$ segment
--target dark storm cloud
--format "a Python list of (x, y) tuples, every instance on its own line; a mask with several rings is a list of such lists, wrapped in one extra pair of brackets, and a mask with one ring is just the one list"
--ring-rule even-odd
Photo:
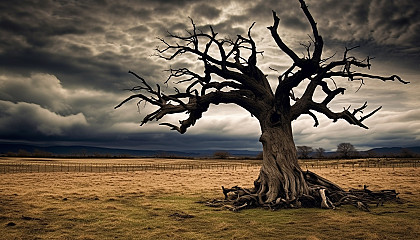
[(211, 20), (212, 19), (218, 18), (221, 12), (220, 10), (213, 6), (203, 3), (202, 4), (196, 5), (193, 10), (192, 13), (193, 13), (192, 17), (198, 16), (206, 18)]
[[(72, 87), (79, 86), (104, 89), (112, 91), (118, 91), (123, 89), (121, 82), (115, 80), (124, 79), (127, 75), (127, 70), (124, 66), (113, 63), (121, 59), (121, 57), (112, 53), (102, 53), (94, 57), (88, 58), (76, 55), (74, 56), (70, 55), (54, 54), (47, 52), (42, 52), (32, 48), (19, 53), (13, 52), (4, 53), (0, 57), (0, 69), (10, 71), (10, 70), (18, 72), (22, 74), (29, 74), (32, 72), (47, 72), (55, 75), (63, 80), (64, 85)], [(69, 48), (74, 52), (82, 51), (80, 48), (74, 49), (74, 46)], [(143, 61), (145, 66), (152, 67), (147, 61)]]
[[(49, 2), (45, 1), (45, 5), (27, 4), (18, 5), (2, 1), (2, 14), (0, 20), (0, 29), (2, 38), (0, 62), (2, 68), (13, 69), (22, 73), (39, 72), (46, 72), (58, 75), (65, 85), (85, 85), (97, 88), (114, 89), (120, 89), (115, 87), (115, 78), (121, 78), (129, 66), (134, 64), (133, 53), (124, 55), (104, 45), (122, 44), (129, 45), (130, 41), (124, 41), (123, 30), (125, 21), (119, 19), (115, 12), (119, 9), (126, 9), (125, 16), (136, 17), (140, 19), (147, 19), (150, 14), (146, 13), (150, 10), (134, 10), (123, 5), (117, 6), (104, 3), (86, 1), (78, 2), (63, 1), (62, 4), (55, 2)], [(157, 68), (152, 65), (147, 65), (148, 61), (142, 61), (145, 69)], [(113, 24), (117, 24), (115, 32), (108, 30)], [(102, 49), (97, 49), (103, 45)]]
[(79, 132), (77, 129), (88, 124), (85, 118), (81, 113), (74, 115), (62, 116), (51, 112), (35, 104), (27, 103), (12, 103), (4, 101), (0, 101), (1, 116), (0, 121), (0, 131), (2, 134), (2, 138), (12, 139), (13, 140), (38, 138), (40, 136), (46, 137), (53, 136), (65, 136), (72, 135), (71, 132)]
[(331, 0), (329, 1), (312, 1), (308, 4), (314, 15), (318, 23), (322, 36), (328, 39), (337, 40), (343, 42), (360, 42), (365, 41), (368, 43), (381, 46), (388, 45), (388, 48), (384, 48), (385, 51), (394, 47), (406, 49), (408, 51), (412, 50), (419, 53), (419, 49), (416, 43), (420, 40), (419, 31), (420, 24), (419, 5), (417, 1), (364, 1), (360, 0), (354, 1), (345, 1)]
[[(259, 56), (259, 64), (265, 69), (272, 65), (280, 70), (289, 66), (289, 59), (279, 52), (266, 27), (273, 24), (271, 10), (275, 10), (281, 19), (279, 31), (285, 42), (300, 54), (301, 44), (310, 40), (311, 29), (297, 1), (279, 0), (233, 1), (169, 0), (113, 1), (109, 0), (85, 1), (5, 1), (0, 1), (0, 124), (0, 136), (1, 140), (82, 143), (92, 145), (96, 144), (147, 149), (170, 145), (174, 150), (178, 148), (241, 148), (256, 149), (260, 147), (258, 141), (259, 125), (245, 112), (219, 106), (209, 113), (183, 136), (155, 124), (149, 124), (140, 129), (138, 125), (145, 113), (151, 109), (149, 105), (138, 114), (135, 102), (119, 110), (113, 110), (113, 106), (130, 94), (121, 90), (137, 85), (139, 81), (127, 73), (128, 69), (136, 71), (153, 85), (168, 79), (164, 68), (185, 66), (198, 70), (200, 66), (193, 59), (183, 58), (168, 62), (153, 56), (157, 45), (162, 45), (155, 37), (165, 37), (168, 31), (179, 34), (186, 34), (186, 29), (191, 29), (190, 16), (201, 30), (208, 31), (211, 24), (220, 38), (227, 37), (235, 38), (237, 34), (246, 35), (251, 23), (256, 22), (252, 32), (258, 48), (264, 52), (264, 56)], [(387, 74), (394, 68), (391, 73), (400, 73), (411, 82), (417, 79), (420, 59), (420, 23), (419, 4), (415, 1), (369, 1), (361, 0), (349, 1), (329, 0), (323, 1), (307, 0), (309, 8), (317, 22), (326, 44), (327, 57), (337, 52), (337, 58), (341, 57), (345, 46), (362, 45), (355, 53), (364, 58), (367, 54), (375, 57), (373, 70)], [(417, 104), (418, 84), (413, 82), (409, 90), (393, 91), (386, 87), (377, 89), (368, 82), (361, 91), (374, 106), (381, 104), (387, 109), (381, 117), (399, 126), (385, 135), (386, 122), (373, 122), (374, 133), (365, 141), (360, 140), (360, 135), (353, 135), (354, 129), (328, 123), (315, 130), (307, 127), (314, 124), (305, 118), (296, 122), (296, 139), (300, 145), (322, 142), (325, 148), (331, 148), (340, 139), (331, 137), (330, 131), (342, 133), (336, 135), (347, 137), (366, 146), (372, 142), (391, 144), (392, 135), (406, 144), (418, 141), (420, 133), (406, 131), (397, 122), (405, 122), (415, 126), (419, 121), (415, 114), (405, 115), (398, 119), (389, 117), (413, 108)], [(342, 105), (364, 103), (360, 96), (348, 97), (338, 99), (337, 108), (342, 109)], [(167, 120), (176, 123), (179, 119), (174, 117)], [(164, 91), (172, 91), (172, 86), (168, 86)], [(244, 125), (242, 129), (238, 129), (238, 124)]]
[[(110, 147), (115, 146), (127, 147), (135, 149), (142, 149), (146, 150), (150, 149), (167, 150), (220, 150), (243, 149), (245, 150), (250, 149), (258, 149), (260, 144), (255, 142), (255, 138), (251, 138), (222, 136), (194, 135), (189, 134), (180, 136), (178, 133), (166, 131), (161, 133), (147, 133), (127, 134), (115, 137), (117, 138), (102, 138), (106, 140), (100, 142), (102, 146), (106, 146)], [(119, 145), (118, 140), (121, 140), (122, 145)]]
[[(24, 4), (16, 4), (6, 1), (2, 1), (0, 7), (2, 14), (0, 20), (0, 27), (3, 38), (2, 40), (7, 42), (10, 36), (19, 36), (23, 38), (23, 41), (31, 47), (45, 47), (52, 43), (51, 37), (69, 34), (85, 34), (87, 31), (86, 24), (82, 25), (77, 18), (68, 18), (65, 16), (60, 16), (54, 15), (54, 10), (56, 6), (52, 3), (48, 1), (43, 1), (44, 4), (36, 4), (32, 3)], [(8, 43), (12, 45), (13, 41)], [(69, 8), (68, 12), (72, 12)]]

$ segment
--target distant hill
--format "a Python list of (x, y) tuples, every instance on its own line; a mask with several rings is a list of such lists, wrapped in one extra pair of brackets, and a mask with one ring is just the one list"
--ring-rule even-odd
[(228, 152), (231, 156), (242, 157), (254, 157), (263, 151), (258, 151), (240, 150), (191, 150), (187, 152), (199, 154), (197, 155), (201, 156), (214, 156), (212, 155), (216, 152)]
[[(382, 157), (386, 156), (390, 157), (394, 156), (398, 157), (411, 156), (420, 155), (420, 147), (384, 147), (380, 148), (373, 148), (369, 150), (363, 151), (358, 151), (361, 157), (366, 156), (371, 156)], [(336, 152), (332, 151), (333, 152), (325, 152), (324, 156), (329, 157), (336, 155)], [(315, 151), (310, 154), (311, 157), (315, 157), (316, 155)]]
[(18, 144), (0, 143), (0, 154), (5, 154), (9, 152), (13, 152), (16, 153), (25, 151), (31, 153), (37, 152), (40, 153), (44, 152), (47, 153), (51, 153), (52, 155), (67, 156), (93, 156), (98, 155), (107, 156), (105, 155), (114, 156), (129, 156), (140, 157), (161, 156), (165, 155), (170, 156), (184, 156), (189, 157), (198, 155), (197, 153), (193, 153), (177, 151), (148, 150), (117, 149), (111, 148), (96, 147), (84, 146), (50, 146), (44, 147), (25, 144)]
[[(45, 153), (49, 153), (53, 155), (64, 156), (124, 156), (143, 157), (166, 156), (193, 157), (208, 156), (212, 156), (214, 152), (218, 152), (218, 150), (208, 150), (174, 151), (152, 150), (134, 150), (130, 149), (108, 148), (99, 147), (81, 146), (38, 146), (27, 144), (0, 143), (0, 154), (6, 154), (11, 152), (16, 153), (24, 153), (25, 151), (28, 153), (32, 153), (36, 152), (40, 154)], [(223, 150), (234, 156), (256, 156), (261, 151), (233, 150)]]
[(383, 155), (397, 155), (405, 152), (407, 153), (416, 154), (420, 154), (420, 147), (405, 147), (407, 148), (401, 147), (386, 147), (382, 148), (374, 148), (364, 152), (373, 152), (378, 155), (380, 156)]
[[(196, 150), (174, 151), (152, 150), (139, 150), (127, 149), (111, 148), (82, 146), (38, 146), (27, 144), (4, 143), (0, 143), (0, 156), (11, 152), (16, 153), (20, 152), (35, 153), (43, 154), (41, 153), (48, 153), (57, 156), (77, 156), (81, 157), (88, 156), (113, 156), (152, 157), (160, 156), (165, 157), (194, 157), (213, 156), (214, 153), (219, 151), (228, 152), (231, 156), (244, 157), (255, 157), (262, 151), (232, 150)], [(420, 155), (420, 146), (418, 147), (394, 147), (374, 148), (367, 151), (360, 151), (359, 153), (366, 156), (373, 155), (368, 153), (374, 153), (374, 155), (379, 157), (387, 155), (388, 156), (402, 156), (402, 153), (416, 155)], [(333, 156), (336, 152), (326, 152), (325, 157)], [(311, 152), (310, 156), (315, 158), (315, 152)]]

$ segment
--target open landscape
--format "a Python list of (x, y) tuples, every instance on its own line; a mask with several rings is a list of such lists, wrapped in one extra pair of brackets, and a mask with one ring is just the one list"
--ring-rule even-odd
[(338, 0), (248, 1), (235, 0), (225, 1), (174, 1), (122, 0), (78, 1), (0, 0), (0, 240), (19, 240), (52, 239), (61, 240), (158, 239), (234, 239), (367, 240), (420, 239), (420, 67), (420, 1), (342, 1)]
[[(202, 202), (213, 198), (224, 198), (220, 186), (234, 186), (251, 187), (259, 172), (259, 162), (247, 160), (199, 160), (167, 159), (37, 159), (1, 158), (0, 164), (29, 164), (42, 166), (49, 165), (63, 166), (61, 170), (35, 172), (36, 167), (32, 167), (33, 172), (0, 173), (0, 239), (418, 239), (420, 220), (420, 167), (414, 163), (419, 160), (411, 160), (411, 165), (400, 164), (394, 159), (394, 165), (361, 165), (349, 163), (343, 166), (340, 161), (323, 161), (301, 162), (302, 169), (307, 168), (335, 182), (340, 183), (343, 188), (361, 188), (366, 184), (371, 190), (396, 189), (403, 203), (386, 203), (381, 207), (371, 206), (370, 212), (364, 212), (352, 206), (342, 206), (335, 210), (311, 209), (284, 209), (276, 211), (261, 209), (249, 209), (238, 212), (204, 206)], [(82, 166), (93, 166), (96, 170), (98, 166), (107, 166), (106, 171), (92, 172)], [(121, 171), (111, 166), (151, 166), (143, 169), (128, 168)], [(66, 166), (76, 166), (74, 170), (67, 169)], [(352, 162), (361, 163), (365, 161), (359, 160)]]

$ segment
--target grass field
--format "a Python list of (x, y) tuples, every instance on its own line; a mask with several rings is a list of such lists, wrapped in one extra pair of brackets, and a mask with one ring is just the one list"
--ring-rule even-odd
[[(76, 172), (14, 173), (0, 174), (0, 239), (313, 239), (420, 239), (420, 168), (354, 168), (321, 168), (312, 170), (347, 188), (358, 188), (367, 183), (372, 190), (385, 189), (396, 189), (406, 202), (402, 204), (390, 203), (378, 208), (373, 207), (370, 212), (363, 212), (351, 206), (342, 207), (336, 210), (308, 209), (291, 209), (275, 211), (260, 209), (245, 210), (238, 213), (207, 207), (197, 201), (213, 198), (222, 198), (221, 187), (239, 185), (249, 188), (258, 174), (259, 166), (244, 168), (161, 171), (108, 172), (100, 173)], [(157, 163), (171, 162), (174, 160), (136, 160)], [(73, 161), (102, 161), (98, 160), (75, 159)], [(191, 162), (195, 160), (175, 160)]]

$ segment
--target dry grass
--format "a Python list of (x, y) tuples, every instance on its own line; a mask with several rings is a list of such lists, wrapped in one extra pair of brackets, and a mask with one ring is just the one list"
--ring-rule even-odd
[(250, 186), (258, 174), (258, 167), (238, 169), (234, 171), (186, 170), (172, 171), (105, 173), (21, 173), (0, 175), (0, 239), (198, 239), (361, 239), (419, 239), (420, 233), (420, 199), (420, 188), (418, 184), (420, 177), (420, 168), (376, 169), (318, 169), (314, 171), (346, 188), (367, 184), (372, 189), (396, 189), (401, 193), (401, 197), (409, 202), (402, 204), (387, 204), (383, 207), (373, 208), (371, 213), (362, 212), (350, 206), (338, 210), (304, 209), (292, 209), (273, 212), (260, 209), (247, 210), (237, 213), (209, 208), (197, 203), (201, 199), (222, 197), (220, 186)]

